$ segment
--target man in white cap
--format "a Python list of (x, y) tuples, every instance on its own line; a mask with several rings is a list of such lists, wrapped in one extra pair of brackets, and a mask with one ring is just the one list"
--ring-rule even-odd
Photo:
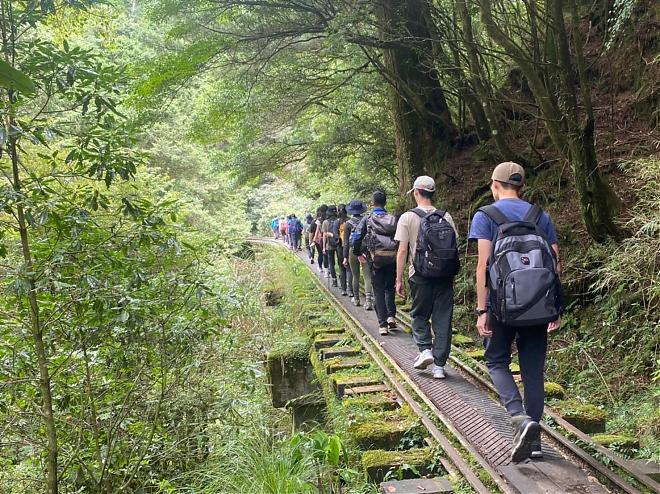
[[(410, 262), (408, 271), (412, 302), (411, 312), (413, 338), (420, 352), (413, 366), (418, 369), (425, 369), (432, 364), (433, 377), (439, 379), (445, 378), (444, 367), (449, 356), (451, 344), (453, 307), (453, 275), (446, 277), (428, 277), (416, 272), (414, 262)], [(430, 214), (439, 211), (435, 222), (444, 222), (445, 227), (450, 226), (454, 233), (453, 241), (455, 246), (457, 235), (455, 226), (450, 214), (436, 209), (432, 203), (436, 190), (435, 181), (430, 176), (420, 176), (415, 181), (413, 187), (408, 193), (412, 193), (418, 207), (405, 213), (399, 219), (396, 233), (394, 238), (398, 241), (396, 290), (399, 295), (405, 296), (403, 279), (407, 258), (415, 259), (421, 222)], [(456, 250), (455, 256), (458, 263), (458, 254)]]
[[(491, 179), (491, 192), (496, 202), (477, 211), (471, 223), (469, 239), (478, 241), (478, 262), (476, 270), (477, 299), (476, 326), (485, 343), (485, 359), (490, 375), (504, 405), (511, 416), (514, 433), (512, 461), (517, 462), (542, 457), (539, 422), (544, 410), (544, 365), (546, 356), (548, 332), (556, 330), (559, 326), (559, 315), (561, 308), (561, 290), (558, 286), (559, 266), (559, 250), (556, 231), (548, 214), (520, 198), (525, 177), (523, 166), (513, 162), (503, 162), (494, 169)], [(511, 347), (515, 338), (524, 386), (524, 403), (510, 370)], [(554, 282), (546, 286), (533, 273), (546, 273), (545, 278)], [(525, 320), (525, 315), (534, 311), (533, 317)], [(493, 250), (502, 248), (504, 253), (500, 255)], [(533, 303), (525, 303), (527, 297)], [(545, 302), (551, 293), (552, 298)], [(494, 305), (491, 299), (498, 300)]]

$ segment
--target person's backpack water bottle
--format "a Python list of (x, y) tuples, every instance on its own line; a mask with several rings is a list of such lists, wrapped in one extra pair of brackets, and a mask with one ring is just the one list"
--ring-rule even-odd
[(428, 213), (421, 209), (416, 208), (411, 210), (420, 217), (420, 224), (415, 251), (413, 257), (413, 266), (416, 274), (425, 278), (436, 279), (451, 279), (460, 271), (460, 262), (455, 231), (451, 224), (444, 219), (446, 212), (441, 210), (436, 210)]
[(557, 256), (548, 242), (545, 232), (537, 225), (544, 211), (534, 204), (522, 221), (511, 221), (493, 205), (478, 209), (491, 218), (498, 226), (492, 242), (492, 248), (488, 268), (489, 285), (492, 299), (492, 312), (499, 322), (512, 326), (529, 326), (545, 324), (559, 319), (561, 290), (557, 269)]

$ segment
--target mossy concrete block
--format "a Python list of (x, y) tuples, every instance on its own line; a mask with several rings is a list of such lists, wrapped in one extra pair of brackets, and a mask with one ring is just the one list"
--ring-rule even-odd
[(372, 481), (377, 483), (382, 482), (389, 471), (395, 471), (399, 469), (404, 465), (408, 465), (415, 468), (417, 474), (409, 468), (403, 469), (402, 472), (404, 478), (413, 478), (430, 473), (433, 456), (433, 450), (430, 448), (420, 448), (403, 451), (389, 451), (381, 449), (367, 451), (362, 455), (361, 464), (368, 478)]
[(366, 369), (370, 367), (371, 363), (365, 358), (343, 358), (339, 357), (325, 360), (324, 362), (327, 374), (332, 374), (338, 372), (353, 369)]
[(348, 428), (348, 436), (356, 446), (363, 450), (372, 449), (395, 449), (400, 443), (403, 437), (409, 433), (418, 433), (421, 437), (423, 430), (416, 418), (407, 407), (391, 412), (376, 413), (368, 414), (362, 417)]
[(450, 482), (445, 479), (439, 477), (432, 479), (424, 479), (418, 478), (414, 479), (390, 481), (381, 483), (380, 488), (381, 493), (386, 494), (437, 494), (443, 494), (455, 492)]
[(370, 385), (360, 386), (347, 387), (344, 391), (344, 396), (355, 396), (372, 394), (389, 391), (388, 385), (382, 384), (374, 384)]
[(314, 347), (318, 350), (323, 348), (327, 348), (332, 347), (340, 343), (340, 342), (344, 341), (344, 337), (339, 335), (320, 335), (315, 337), (314, 342)]
[(346, 346), (339, 347), (327, 348), (321, 349), (321, 360), (327, 360), (332, 358), (343, 357), (355, 357), (361, 354), (361, 349), (358, 347)]
[(314, 392), (319, 389), (315, 379), (313, 368), (309, 360), (309, 353), (310, 341), (306, 339), (288, 343), (289, 346), (274, 350), (267, 355), (266, 362), (268, 380), (273, 406), (277, 408), (284, 407), (289, 401)]
[(485, 350), (483, 349), (474, 349), (472, 350), (468, 350), (466, 353), (468, 356), (478, 361), (484, 361), (485, 359)]
[(347, 389), (362, 386), (369, 386), (379, 384), (383, 381), (372, 377), (360, 376), (340, 376), (334, 375), (331, 379), (333, 387), (338, 397), (341, 398)]
[(291, 410), (293, 422), (293, 428), (294, 432), (303, 431), (310, 431), (323, 426), (325, 423), (327, 407), (325, 401), (320, 393), (312, 393), (287, 402), (287, 408)]
[(564, 387), (557, 383), (553, 382), (545, 382), (544, 384), (545, 398), (553, 400), (563, 400), (566, 396), (566, 391)]
[(552, 405), (564, 419), (580, 430), (588, 434), (592, 434), (605, 432), (606, 423), (608, 416), (607, 412), (590, 404), (582, 404), (578, 402), (570, 401), (560, 401)]
[(634, 437), (620, 434), (595, 434), (591, 437), (595, 442), (605, 447), (620, 451), (632, 452), (640, 448), (640, 444), (638, 439)]
[(321, 327), (323, 328), (314, 328), (313, 333), (315, 337), (325, 336), (342, 335), (346, 334), (344, 328), (327, 328)]
[(349, 415), (362, 412), (387, 411), (395, 410), (401, 406), (393, 393), (378, 393), (376, 394), (348, 397), (345, 397), (342, 401), (342, 405)]
[(471, 338), (462, 334), (454, 333), (452, 336), (452, 344), (458, 347), (468, 347), (473, 345), (475, 341)]

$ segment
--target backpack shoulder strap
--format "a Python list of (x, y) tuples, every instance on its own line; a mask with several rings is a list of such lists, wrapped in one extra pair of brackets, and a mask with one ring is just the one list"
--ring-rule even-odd
[(533, 204), (526, 215), (523, 221), (530, 222), (536, 224), (539, 222), (542, 216), (543, 212), (542, 208), (535, 204)]
[(426, 216), (426, 212), (418, 208), (412, 208), (414, 209), (410, 209), (409, 212), (412, 212), (419, 216), (420, 218), (424, 218)]
[(495, 206), (493, 205), (489, 205), (487, 206), (483, 206), (477, 210), (485, 214), (495, 222), (498, 226), (511, 221)]

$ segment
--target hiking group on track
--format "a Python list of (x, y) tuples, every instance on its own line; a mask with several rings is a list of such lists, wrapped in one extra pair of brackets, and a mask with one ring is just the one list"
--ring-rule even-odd
[[(395, 294), (405, 299), (408, 290), (411, 298), (412, 337), (419, 351), (412, 366), (419, 370), (430, 369), (433, 378), (446, 379), (445, 368), (451, 348), (454, 301), (454, 280), (460, 269), (459, 234), (450, 213), (435, 207), (436, 184), (433, 178), (420, 175), (409, 192), (417, 206), (398, 217), (386, 210), (387, 196), (382, 190), (372, 193), (370, 208), (357, 198), (346, 204), (318, 206), (315, 217), (308, 213), (303, 224), (293, 215), (274, 219), (271, 225), (274, 237), (283, 239), (292, 250), (301, 250), (301, 238), (311, 263), (316, 263), (320, 275), (324, 277), (356, 306), (376, 312), (379, 334), (384, 337), (397, 327)], [(514, 433), (512, 462), (542, 457), (539, 425), (544, 409), (544, 370), (549, 332), (559, 329), (562, 305), (557, 235), (549, 215), (540, 208), (521, 199), (525, 176), (523, 167), (511, 161), (497, 165), (492, 174), (490, 188), (495, 202), (478, 210), (472, 218), (468, 239), (477, 243), (478, 258), (476, 269), (476, 327), (484, 342), (486, 366), (503, 404), (511, 416)], [(510, 371), (512, 346), (515, 339), (524, 389), (524, 401)], [(364, 300), (361, 295), (363, 279)]]

